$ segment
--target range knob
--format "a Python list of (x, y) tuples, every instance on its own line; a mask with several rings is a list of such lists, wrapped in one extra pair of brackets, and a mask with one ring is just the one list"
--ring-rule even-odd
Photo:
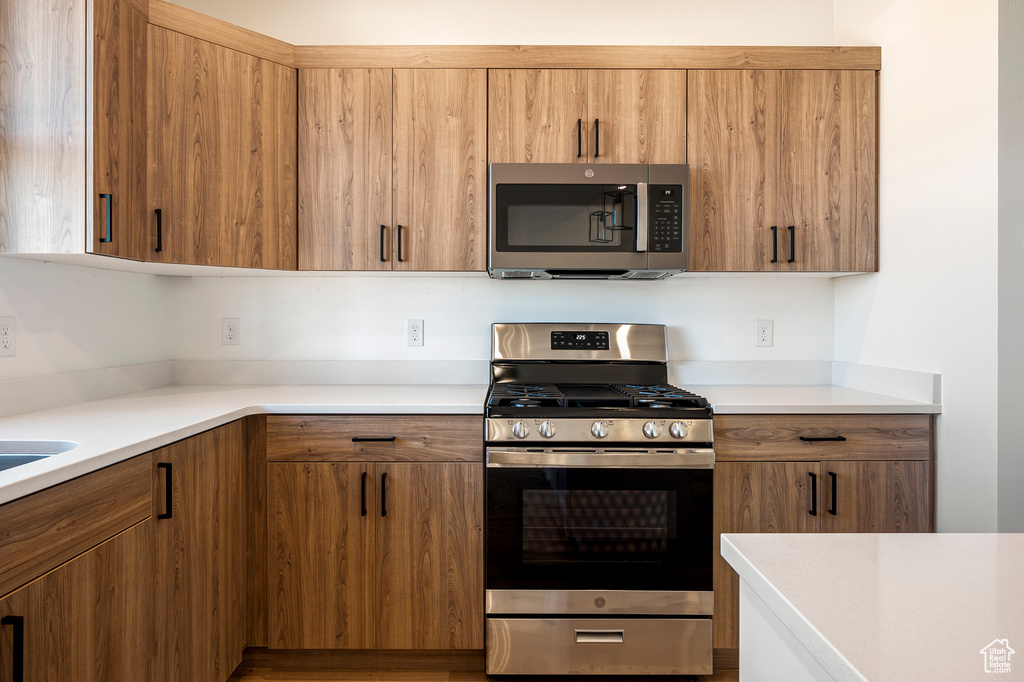
[(649, 421), (643, 425), (643, 433), (645, 437), (652, 439), (660, 437), (663, 429), (661, 425), (654, 421)]
[(689, 434), (689, 428), (684, 422), (676, 421), (670, 427), (670, 433), (672, 437), (677, 439), (684, 438)]
[(529, 433), (529, 427), (524, 421), (519, 421), (512, 425), (512, 433), (514, 437), (521, 439), (526, 437)]
[(550, 438), (554, 436), (556, 432), (556, 426), (554, 422), (550, 421), (543, 421), (538, 428), (538, 432), (542, 438)]
[(605, 438), (609, 432), (608, 425), (602, 421), (597, 421), (592, 424), (591, 432), (594, 437), (600, 439)]

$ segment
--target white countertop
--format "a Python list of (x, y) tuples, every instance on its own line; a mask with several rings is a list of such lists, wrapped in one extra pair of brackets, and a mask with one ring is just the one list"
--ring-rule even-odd
[[(70, 440), (81, 444), (69, 452), (0, 472), (0, 504), (249, 415), (269, 413), (306, 413), (483, 414), (487, 385), (453, 385), (415, 384), (411, 385), (277, 385), (273, 386), (229, 385), (202, 386), (175, 385), (0, 418), (0, 439)], [(833, 386), (687, 386), (710, 400), (717, 413), (938, 413), (940, 406)]]
[(999, 676), (1003, 679), (1024, 679), (1024, 534), (722, 534), (722, 555), (823, 669), (836, 680), (913, 681), (992, 679), (985, 671), (982, 650), (995, 640), (1005, 640), (1018, 654), (1011, 656), (1012, 674)]

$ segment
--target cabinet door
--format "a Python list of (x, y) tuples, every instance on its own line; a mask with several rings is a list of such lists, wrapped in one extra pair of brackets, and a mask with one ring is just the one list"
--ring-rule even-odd
[(782, 172), (781, 176), (782, 224), (786, 229), (784, 269), (811, 271), (877, 271), (876, 74), (872, 71), (783, 71)]
[(23, 679), (35, 682), (133, 682), (153, 679), (151, 646), (154, 622), (151, 605), (153, 521), (146, 520), (66, 563), (0, 600), (0, 615), (4, 623), (0, 629), (0, 680), (12, 681), (15, 629), (22, 629)]
[(488, 129), (489, 161), (493, 163), (572, 163), (589, 161), (589, 136), (583, 133), (587, 126), (587, 71), (567, 69), (493, 69), (488, 72)]
[(149, 250), (145, 258), (156, 261), (239, 267), (296, 269), (296, 70), (151, 25), (149, 29), (149, 207), (162, 211), (162, 251)]
[(392, 108), (391, 69), (301, 69), (299, 73), (299, 125), (298, 129), (299, 161), (299, 270), (390, 270), (394, 262), (392, 212)]
[(483, 271), (486, 266), (486, 168), (487, 100), (486, 71), (479, 69), (398, 69), (393, 72), (394, 198), (393, 202), (397, 252), (395, 268), (400, 270)]
[(270, 649), (368, 649), (374, 647), (373, 529), (380, 510), (374, 503), (373, 465), (363, 462), (273, 462), (268, 465), (268, 501), (271, 527), (270, 554)]
[(718, 462), (715, 469), (714, 522), (714, 590), (715, 594), (714, 643), (716, 648), (738, 648), (738, 575), (720, 555), (720, 534), (724, 532), (777, 532), (818, 532), (821, 516), (821, 499), (814, 500), (817, 494), (811, 474), (818, 475), (818, 462)]
[(934, 530), (930, 510), (930, 463), (926, 461), (836, 461), (821, 463), (821, 531), (826, 532), (859, 532), (876, 533), (899, 532), (929, 532)]
[(479, 463), (427, 462), (377, 464), (375, 469), (379, 490), (376, 542), (376, 585), (377, 647), (387, 649), (474, 649), (483, 647), (482, 505), (483, 471)]
[[(170, 682), (200, 680), (226, 680), (240, 662), (245, 643), (246, 557), (245, 431), (241, 421), (201, 434), (154, 452), (154, 517), (171, 512), (170, 518), (156, 518), (156, 572), (158, 665), (156, 678)], [(171, 479), (170, 501), (167, 497), (167, 475)]]
[(734, 71), (689, 71), (687, 104), (689, 113), (688, 152), (691, 185), (689, 232), (690, 271), (752, 271), (776, 269), (771, 259), (782, 260), (786, 254), (773, 250), (773, 225), (779, 238), (779, 187), (778, 180), (780, 152), (779, 103), (780, 72), (756, 70)]
[(146, 56), (147, 17), (135, 9), (125, 0), (94, 0), (94, 66), (92, 78), (93, 106), (93, 140), (94, 216), (90, 252), (136, 259), (141, 257), (148, 234), (146, 215)]
[(686, 163), (686, 123), (687, 74), (686, 70), (590, 70), (588, 74), (588, 136), (592, 161), (600, 163)]

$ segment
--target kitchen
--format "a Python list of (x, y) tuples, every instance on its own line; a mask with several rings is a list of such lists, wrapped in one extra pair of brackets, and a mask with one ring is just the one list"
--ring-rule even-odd
[[(0, 260), (0, 314), (17, 317), (17, 356), (0, 359), (7, 413), (57, 392), (90, 397), (99, 383), (129, 387), (171, 376), (180, 384), (254, 377), (261, 382), (327, 375), (346, 383), (391, 383), (396, 363), (419, 382), (486, 383), (491, 321), (540, 319), (646, 321), (669, 325), (670, 359), (690, 363), (694, 372), (728, 370), (769, 383), (806, 377), (797, 383), (816, 383), (833, 361), (942, 373), (942, 414), (938, 417), (937, 524), (940, 531), (1021, 531), (1022, 468), (1015, 414), (1022, 403), (1012, 378), (1022, 376), (1016, 355), (998, 350), (1020, 346), (1012, 292), (1019, 291), (1019, 253), (1001, 242), (1020, 243), (1020, 209), (1012, 194), (1014, 171), (1012, 110), (997, 108), (997, 88), (1012, 87), (1011, 40), (1000, 39), (1007, 3), (980, 8), (953, 3), (791, 3), (769, 7), (747, 2), (709, 11), (694, 4), (654, 4), (674, 20), (624, 26), (600, 23), (577, 37), (578, 18), (567, 10), (518, 11), (500, 20), (478, 8), (452, 18), (435, 5), (429, 12), (405, 7), (396, 16), (388, 4), (352, 8), (355, 17), (310, 21), (292, 5), (278, 13), (204, 2), (194, 9), (299, 44), (523, 44), (647, 44), (882, 45), (883, 62), (880, 99), (880, 273), (840, 278), (744, 276), (681, 277), (665, 282), (496, 282), (479, 275), (220, 278), (168, 278), (8, 259)], [(751, 330), (755, 319), (775, 320), (775, 346), (754, 348)], [(219, 343), (222, 317), (239, 318), (241, 341), (236, 347)], [(405, 319), (425, 319), (423, 348), (405, 346)], [(130, 365), (134, 371), (103, 371)]]

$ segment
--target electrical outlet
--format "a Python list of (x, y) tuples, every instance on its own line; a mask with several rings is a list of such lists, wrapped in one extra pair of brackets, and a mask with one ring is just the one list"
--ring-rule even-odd
[(407, 346), (424, 346), (424, 321), (421, 319), (407, 319)]
[(16, 321), (14, 317), (0, 317), (0, 356), (14, 356), (16, 353)]
[(240, 327), (238, 318), (222, 318), (222, 345), (238, 345), (240, 342)]
[(769, 347), (773, 346), (773, 320), (755, 320), (755, 347)]

